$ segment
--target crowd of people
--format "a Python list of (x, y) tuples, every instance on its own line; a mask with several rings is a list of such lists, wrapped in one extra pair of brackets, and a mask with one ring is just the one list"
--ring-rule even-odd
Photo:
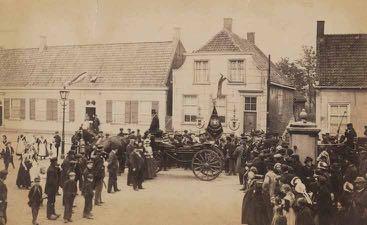
[[(19, 136), (17, 141), (16, 152), (7, 137), (3, 135), (1, 155), (4, 161), (5, 168), (0, 173), (0, 224), (5, 224), (7, 220), (6, 215), (7, 190), (4, 181), (7, 176), (10, 164), (15, 168), (14, 161), (14, 157), (19, 156), (19, 167), (16, 181), (16, 185), (21, 189), (29, 191), (28, 197), (29, 199), (28, 204), (31, 209), (32, 215), (32, 222), (34, 225), (38, 224), (37, 220), (40, 207), (43, 205), (44, 199), (47, 199), (46, 210), (47, 219), (52, 220), (57, 220), (61, 215), (56, 212), (55, 204), (62, 189), (62, 203), (64, 207), (64, 211), (63, 218), (65, 223), (72, 222), (74, 201), (79, 191), (84, 199), (84, 203), (83, 218), (89, 219), (93, 219), (92, 211), (93, 205), (98, 206), (104, 203), (102, 199), (102, 193), (104, 186), (108, 193), (120, 192), (117, 180), (125, 171), (125, 166), (128, 170), (127, 175), (127, 185), (132, 186), (135, 191), (143, 189), (143, 180), (155, 177), (156, 168), (154, 168), (153, 157), (153, 153), (150, 143), (151, 136), (147, 134), (142, 136), (139, 130), (135, 132), (128, 128), (126, 134), (122, 127), (119, 132), (114, 138), (100, 131), (93, 142), (88, 143), (88, 148), (84, 146), (85, 149), (91, 149), (91, 151), (82, 151), (81, 143), (83, 142), (81, 138), (77, 140), (75, 136), (72, 137), (72, 145), (66, 155), (59, 165), (60, 160), (57, 156), (57, 154), (40, 155), (40, 146), (43, 142), (38, 140), (33, 143), (29, 143), (23, 134)], [(58, 152), (59, 145), (61, 141), (57, 132), (55, 132), (53, 144), (50, 149), (54, 146), (55, 153)], [(32, 167), (38, 167), (36, 174), (32, 180), (30, 171)], [(108, 143), (114, 140), (113, 138), (118, 139), (118, 146), (108, 145)], [(106, 186), (104, 179), (108, 174), (108, 182)], [(47, 169), (42, 165), (46, 164), (49, 159), (49, 165)], [(23, 151), (19, 149), (23, 147)]]
[[(317, 158), (306, 157), (302, 163), (297, 152), (303, 150), (294, 145), (291, 149), (287, 144), (277, 140), (264, 137), (253, 137), (249, 139), (245, 137), (238, 140), (228, 137), (224, 147), (225, 151), (230, 153), (229, 162), (229, 174), (238, 172), (241, 183), (245, 192), (242, 207), (242, 224), (255, 225), (338, 225), (360, 225), (367, 224), (367, 188), (366, 184), (367, 160), (367, 153), (365, 147), (354, 145), (357, 136), (352, 124), (348, 124), (345, 134), (338, 138), (329, 138), (331, 135), (323, 135), (322, 144)], [(330, 141), (336, 139), (337, 141)]]

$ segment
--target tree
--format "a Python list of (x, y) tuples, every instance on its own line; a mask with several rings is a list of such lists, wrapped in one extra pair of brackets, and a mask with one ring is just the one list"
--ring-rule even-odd
[(307, 109), (310, 119), (313, 120), (315, 119), (315, 106), (316, 102), (315, 88), (317, 79), (316, 68), (316, 52), (312, 46), (302, 46), (302, 52), (301, 57), (292, 61), (287, 58), (281, 58), (279, 62), (275, 64), (279, 70), (295, 85), (297, 91), (303, 94), (307, 100)]

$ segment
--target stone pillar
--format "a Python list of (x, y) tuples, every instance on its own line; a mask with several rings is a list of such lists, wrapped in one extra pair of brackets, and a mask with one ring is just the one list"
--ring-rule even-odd
[(304, 109), (300, 113), (299, 117), (301, 121), (294, 122), (290, 124), (287, 128), (287, 130), (290, 136), (290, 147), (297, 146), (299, 150), (295, 153), (299, 155), (302, 163), (307, 156), (312, 158), (315, 162), (317, 155), (317, 147), (318, 135), (320, 130), (315, 123), (309, 122), (306, 120), (307, 114)]

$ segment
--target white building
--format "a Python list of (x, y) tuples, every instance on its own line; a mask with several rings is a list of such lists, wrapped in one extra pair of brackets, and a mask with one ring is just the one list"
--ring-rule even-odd
[[(197, 119), (201, 116), (206, 123), (201, 132), (206, 126), (213, 109), (212, 99), (216, 98), (218, 82), (222, 73), (227, 79), (223, 84), (223, 97), (217, 100), (216, 107), (226, 133), (234, 131), (240, 133), (254, 129), (261, 129), (265, 131), (268, 126), (271, 132), (282, 133), (293, 115), (293, 87), (276, 69), (271, 62), (270, 91), (270, 102), (269, 106), (271, 122), (267, 125), (267, 94), (268, 60), (266, 56), (255, 44), (255, 33), (247, 33), (247, 40), (232, 32), (232, 19), (226, 17), (223, 29), (198, 50), (191, 53), (186, 53), (185, 63), (173, 73), (173, 122), (175, 130), (187, 130), (198, 133)], [(238, 120), (239, 126), (237, 130), (231, 129), (229, 125), (234, 114)]]
[(119, 128), (125, 128), (139, 129), (143, 132), (148, 129), (151, 121), (151, 113), (154, 108), (159, 116), (161, 129), (165, 130), (165, 122), (170, 120), (172, 109), (172, 87), (171, 83), (172, 69), (177, 68), (182, 64), (184, 48), (178, 37), (177, 30), (173, 41), (84, 45), (54, 46), (47, 46), (44, 40), (39, 48), (17, 49), (0, 49), (0, 132), (5, 133), (12, 132), (49, 134), (62, 128), (62, 110), (59, 92), (65, 82), (70, 81), (79, 74), (86, 72), (85, 79), (67, 88), (70, 92), (66, 114), (66, 133), (70, 134), (77, 130), (87, 115), (96, 113), (101, 121), (101, 130), (113, 134), (118, 132)]

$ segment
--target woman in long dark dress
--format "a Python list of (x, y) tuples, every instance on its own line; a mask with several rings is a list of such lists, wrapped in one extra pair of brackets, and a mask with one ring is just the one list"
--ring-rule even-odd
[(22, 155), (21, 158), (21, 162), (19, 168), (17, 177), (16, 182), (16, 186), (17, 184), (18, 188), (24, 188), (28, 189), (31, 187), (31, 183), (30, 170), (32, 166), (32, 161), (31, 163), (32, 158), (32, 154), (30, 154), (29, 147), (28, 145), (25, 149), (25, 151)]
[(246, 192), (243, 199), (242, 210), (242, 224), (253, 225), (269, 225), (271, 222), (272, 215), (270, 202), (268, 200), (270, 199), (266, 195), (262, 190), (262, 182), (256, 180), (253, 184)]

